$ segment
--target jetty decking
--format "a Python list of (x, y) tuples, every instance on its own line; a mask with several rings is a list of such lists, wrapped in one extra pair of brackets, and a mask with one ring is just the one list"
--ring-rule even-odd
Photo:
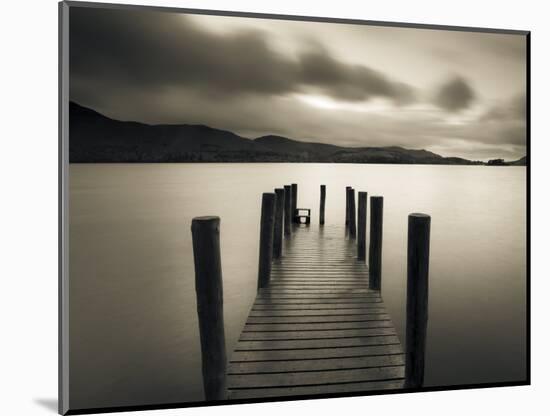
[(355, 392), (373, 390), (398, 389), (403, 387), (405, 357), (398, 337), (378, 291), (369, 288), (368, 269), (364, 262), (358, 261), (355, 240), (346, 236), (344, 227), (330, 226), (313, 227), (294, 225), (292, 234), (284, 238), (282, 256), (273, 260), (269, 287), (260, 288), (245, 325), (227, 368), (227, 390), (229, 399), (240, 399)]
[(356, 189), (346, 186), (346, 207), (345, 228), (325, 224), (326, 185), (320, 185), (319, 226), (311, 226), (311, 209), (296, 207), (297, 183), (262, 194), (257, 295), (230, 361), (226, 361), (219, 217), (194, 217), (191, 226), (195, 267), (195, 283), (201, 348), (203, 383), (206, 400), (257, 400), (270, 397), (308, 396), (401, 389), (416, 390), (423, 386), (428, 313), (428, 292), (430, 216), (413, 212), (408, 217), (406, 334), (404, 350), (381, 298), (383, 215), (383, 196), (370, 196), (370, 222), (367, 260), (367, 192), (357, 192), (358, 211), (355, 204)]

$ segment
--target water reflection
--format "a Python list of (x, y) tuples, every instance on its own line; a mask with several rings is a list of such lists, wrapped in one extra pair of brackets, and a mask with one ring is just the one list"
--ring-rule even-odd
[(325, 223), (343, 225), (345, 214), (345, 186), (352, 184), (356, 190), (384, 196), (383, 296), (400, 338), (404, 342), (406, 274), (406, 244), (407, 214), (424, 211), (432, 216), (430, 311), (425, 385), (441, 385), (518, 380), (525, 376), (526, 225), (525, 167), (502, 168), (445, 166), (274, 164), (182, 164), (114, 165), (70, 165), (70, 323), (71, 407), (87, 407), (165, 403), (203, 400), (190, 228), (192, 217), (203, 215), (221, 216), (221, 241), (227, 350), (232, 352), (256, 293), (261, 193), (288, 183), (298, 183), (298, 207), (313, 207), (310, 227), (318, 227), (319, 184), (327, 184)]

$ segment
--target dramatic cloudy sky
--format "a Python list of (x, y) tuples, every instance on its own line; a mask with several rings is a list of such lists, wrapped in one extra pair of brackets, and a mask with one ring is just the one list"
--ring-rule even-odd
[(424, 148), (443, 155), (485, 160), (497, 157), (515, 159), (525, 155), (526, 129), (525, 99), (526, 91), (526, 45), (524, 36), (354, 25), (163, 13), (70, 8), (70, 95), (72, 100), (117, 119), (140, 121), (153, 124), (166, 123), (206, 124), (252, 138), (268, 134), (278, 134), (300, 140), (351, 146), (373, 146), (396, 145), (412, 148)]

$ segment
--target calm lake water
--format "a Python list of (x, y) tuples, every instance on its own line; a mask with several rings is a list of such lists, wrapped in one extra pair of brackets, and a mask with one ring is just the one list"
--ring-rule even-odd
[(261, 193), (289, 183), (298, 183), (298, 206), (312, 208), (312, 226), (318, 226), (319, 184), (327, 184), (326, 223), (344, 225), (345, 185), (384, 197), (383, 296), (402, 343), (405, 335), (407, 214), (418, 211), (432, 215), (428, 342), (425, 386), (436, 386), (519, 380), (525, 378), (526, 264), (526, 169), (522, 167), (363, 165), (346, 164), (72, 164), (70, 174), (70, 407), (81, 408), (193, 401), (203, 400), (190, 225), (193, 216), (220, 215), (227, 351), (230, 356), (255, 297)]

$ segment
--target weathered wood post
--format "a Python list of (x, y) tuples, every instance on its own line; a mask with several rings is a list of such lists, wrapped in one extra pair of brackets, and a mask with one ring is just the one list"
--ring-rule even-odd
[(379, 196), (370, 196), (370, 231), (369, 254), (369, 288), (376, 290), (381, 290), (381, 276), (382, 254), (383, 215), (383, 197)]
[(260, 230), (259, 264), (258, 271), (258, 289), (266, 287), (269, 285), (271, 271), (273, 248), (274, 223), (275, 217), (275, 193), (263, 193), (262, 200)]
[(406, 353), (405, 382), (405, 388), (417, 388), (422, 387), (424, 379), (425, 355), (428, 315), (429, 264), (430, 234), (430, 216), (418, 213), (409, 214), (408, 220), (407, 283)]
[(345, 218), (345, 225), (347, 226), (349, 223), (349, 189), (351, 189), (351, 186), (346, 186), (346, 206), (345, 211), (346, 209)]
[(290, 236), (292, 232), (292, 224), (293, 220), (292, 209), (292, 194), (290, 185), (285, 185), (284, 188), (285, 195), (284, 218), (284, 236)]
[(226, 357), (223, 309), (223, 290), (220, 248), (220, 218), (212, 216), (205, 217), (195, 217), (192, 221), (191, 229), (192, 233), (195, 274), (195, 284), (200, 337), (203, 381), (204, 392), (206, 401), (226, 399)]
[(325, 223), (325, 209), (326, 189), (326, 185), (320, 185), (320, 212), (319, 217), (320, 225), (324, 225)]
[(296, 216), (297, 202), (297, 184), (293, 183), (295, 184), (291, 184), (292, 194), (292, 222), (294, 222), (295, 214)]
[(358, 219), (357, 242), (357, 254), (358, 260), (362, 261), (366, 261), (366, 236), (367, 214), (367, 192), (358, 192)]
[(349, 232), (350, 238), (356, 239), (356, 214), (355, 195), (355, 191), (352, 187), (349, 191)]
[(276, 199), (275, 218), (274, 227), (273, 250), (273, 258), (280, 258), (282, 250), (282, 236), (283, 232), (284, 212), (284, 205), (285, 201), (284, 196), (284, 188), (276, 188), (275, 191)]

